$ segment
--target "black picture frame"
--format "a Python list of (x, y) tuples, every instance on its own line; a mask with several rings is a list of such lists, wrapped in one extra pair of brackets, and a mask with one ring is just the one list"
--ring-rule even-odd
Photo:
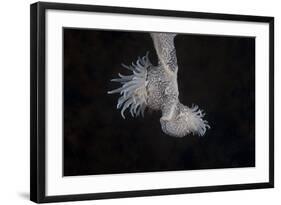
[[(162, 10), (103, 6), (89, 5), (73, 4), (55, 3), (39, 2), (31, 5), (30, 10), (30, 69), (31, 74), (30, 89), (30, 109), (31, 107), (30, 120), (30, 199), (35, 202), (39, 203), (84, 200), (90, 200), (116, 198), (160, 195), (179, 194), (220, 191), (241, 190), (249, 189), (270, 188), (274, 188), (274, 18), (262, 16), (236, 15), (210, 13)], [(45, 45), (46, 29), (45, 31), (46, 19), (46, 9), (76, 11), (131, 14), (189, 18), (227, 20), (232, 21), (262, 22), (269, 24), (269, 83), (270, 81), (269, 90), (269, 181), (261, 183), (236, 184), (213, 186), (178, 188), (152, 190), (130, 191), (119, 192), (97, 193), (51, 196), (46, 196), (46, 155), (45, 157), (46, 140), (45, 136), (46, 132), (45, 120), (46, 112), (46, 83), (45, 76), (46, 72)]]

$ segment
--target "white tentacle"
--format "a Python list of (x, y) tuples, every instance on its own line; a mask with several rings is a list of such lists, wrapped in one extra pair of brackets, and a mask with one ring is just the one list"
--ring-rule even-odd
[(121, 78), (112, 79), (111, 82), (119, 82), (122, 86), (107, 93), (110, 94), (118, 93), (121, 95), (118, 100), (117, 109), (121, 109), (121, 116), (125, 119), (124, 111), (128, 109), (133, 117), (137, 117), (141, 113), (143, 117), (147, 102), (147, 89), (146, 91), (147, 69), (152, 65), (148, 58), (148, 52), (143, 58), (138, 57), (138, 59), (135, 64), (134, 62), (129, 66), (122, 64), (121, 65), (128, 70), (132, 71), (132, 75), (123, 75), (119, 73), (118, 76)]

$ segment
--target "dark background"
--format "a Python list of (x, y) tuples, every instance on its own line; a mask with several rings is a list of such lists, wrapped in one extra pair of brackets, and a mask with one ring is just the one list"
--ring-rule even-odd
[(132, 118), (127, 112), (125, 121), (116, 107), (118, 95), (108, 95), (107, 91), (117, 88), (120, 84), (109, 82), (111, 78), (116, 78), (118, 73), (129, 74), (127, 70), (121, 67), (121, 63), (128, 64), (150, 51), (150, 58), (154, 65), (158, 61), (149, 33), (133, 32), (105, 31), (65, 28), (63, 33), (64, 37), (64, 170), (64, 176), (157, 171), (204, 169), (246, 167), (255, 166), (255, 66), (255, 38), (202, 35), (178, 35), (175, 39), (175, 44), (179, 69), (178, 78), (180, 101), (189, 107), (194, 103), (206, 112), (205, 119), (209, 121), (211, 129), (207, 131), (204, 137), (190, 135), (183, 138), (177, 138), (166, 135), (161, 131), (160, 122), (161, 113), (146, 110), (145, 117)]

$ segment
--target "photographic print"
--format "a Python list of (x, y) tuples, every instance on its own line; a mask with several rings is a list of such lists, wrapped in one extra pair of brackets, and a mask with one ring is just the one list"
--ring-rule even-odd
[(63, 28), (63, 37), (64, 79), (63, 83), (64, 93), (63, 109), (64, 119), (64, 176), (145, 172), (250, 167), (255, 166), (255, 38), (251, 37), (145, 32), (84, 29), (74, 28)]
[(38, 203), (148, 196), (268, 188), (274, 188), (274, 17), (164, 10), (73, 4), (38, 2), (31, 5), (30, 28), (30, 75), (30, 199)]

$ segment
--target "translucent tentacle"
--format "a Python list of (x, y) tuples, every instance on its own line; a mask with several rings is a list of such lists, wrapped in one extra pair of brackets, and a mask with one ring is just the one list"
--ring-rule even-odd
[(148, 58), (148, 51), (144, 57), (138, 57), (136, 63), (132, 62), (132, 64), (128, 66), (123, 64), (121, 64), (123, 67), (133, 72), (131, 75), (126, 75), (118, 74), (119, 78), (112, 79), (111, 81), (119, 83), (123, 86), (113, 90), (107, 92), (110, 94), (118, 93), (121, 95), (118, 100), (117, 105), (117, 109), (121, 109), (121, 115), (124, 119), (125, 117), (124, 113), (127, 108), (133, 117), (140, 116), (140, 112), (144, 117), (144, 113), (147, 103), (147, 93), (146, 89), (147, 81), (147, 69), (152, 65)]
[(203, 136), (208, 128), (209, 129), (210, 129), (210, 125), (209, 125), (207, 120), (204, 120), (202, 119), (205, 115), (204, 111), (199, 109), (197, 105), (192, 105), (192, 107), (190, 108), (188, 108), (188, 118), (190, 130), (193, 134), (198, 134), (199, 136)]

